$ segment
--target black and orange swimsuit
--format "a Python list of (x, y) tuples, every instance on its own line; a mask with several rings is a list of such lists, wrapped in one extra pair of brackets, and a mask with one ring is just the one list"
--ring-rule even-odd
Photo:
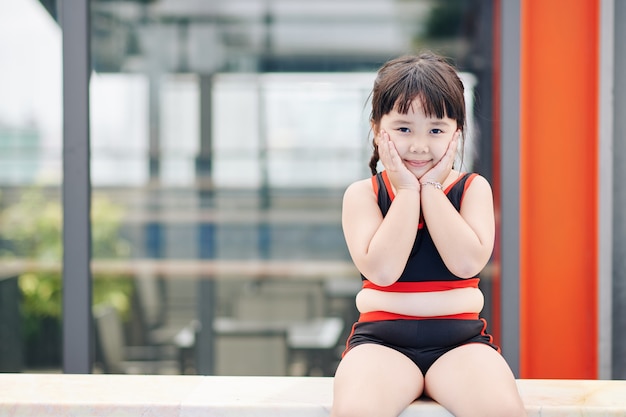
[[(430, 367), (441, 355), (454, 348), (469, 343), (485, 343), (497, 350), (500, 349), (492, 343), (492, 337), (486, 333), (486, 321), (480, 318), (478, 313), (466, 313), (435, 317), (422, 317), (408, 316), (382, 311), (373, 311), (361, 314), (348, 339), (345, 353), (353, 347), (366, 343), (374, 343), (384, 345), (399, 351), (409, 357), (420, 369), (424, 376)], [(446, 267), (433, 242), (426, 225), (422, 217), (416, 234), (416, 238), (405, 268), (399, 279), (391, 285), (383, 287), (375, 284), (362, 275), (363, 287), (390, 292), (425, 292), (440, 291), (459, 288), (478, 288), (479, 277), (465, 279), (456, 276)], [(371, 178), (381, 212), (385, 216), (395, 196), (386, 173), (384, 170)], [(451, 203), (459, 212), (465, 191), (477, 174), (464, 174), (444, 190)]]

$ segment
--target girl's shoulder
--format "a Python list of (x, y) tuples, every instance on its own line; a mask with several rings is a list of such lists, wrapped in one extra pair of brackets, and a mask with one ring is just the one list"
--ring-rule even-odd
[(358, 180), (350, 184), (346, 189), (344, 193), (344, 200), (359, 200), (361, 201), (370, 199), (375, 200), (376, 198), (375, 192), (373, 184), (372, 177)]
[(474, 187), (482, 189), (487, 189), (491, 190), (491, 186), (489, 182), (486, 178), (481, 175), (477, 173), (465, 173), (464, 176), (466, 178), (464, 187), (467, 191), (470, 187)]
[(462, 187), (456, 187), (457, 189), (452, 194), (457, 194), (458, 205), (464, 204), (468, 203), (472, 205), (476, 203), (481, 205), (487, 201), (493, 203), (493, 192), (490, 184), (488, 180), (480, 174), (475, 173), (469, 174), (470, 173), (464, 175), (464, 179)]
[(370, 192), (373, 190), (372, 181), (372, 176), (367, 178), (358, 180), (350, 184), (346, 189), (345, 193), (361, 193)]
[(474, 172), (466, 172), (452, 171), (448, 179), (444, 184), (444, 188), (461, 187), (466, 190), (475, 183), (480, 185), (477, 187), (485, 187), (492, 188), (489, 182), (486, 178), (479, 174)]
[(465, 200), (476, 200), (480, 201), (486, 198), (491, 198), (492, 193), (490, 183), (483, 177), (476, 173), (464, 173), (453, 171), (444, 185), (446, 194), (451, 202), (458, 211)]

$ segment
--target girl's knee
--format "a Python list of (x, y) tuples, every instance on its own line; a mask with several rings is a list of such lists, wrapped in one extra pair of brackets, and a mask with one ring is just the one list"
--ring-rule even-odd
[(523, 405), (514, 404), (510, 404), (497, 410), (491, 415), (494, 417), (527, 417), (527, 413)]
[(332, 408), (330, 413), (330, 417), (377, 417), (381, 415), (375, 410), (373, 408), (364, 406), (363, 403), (350, 404), (344, 403), (339, 404), (335, 403)]
[(382, 398), (373, 398), (364, 393), (358, 398), (349, 398), (335, 399), (331, 410), (330, 417), (394, 417), (398, 415), (402, 412), (404, 407), (400, 407), (396, 404), (389, 403)]
[(516, 390), (494, 390), (489, 392), (481, 392), (474, 395), (467, 396), (458, 401), (450, 400), (445, 404), (449, 411), (457, 417), (527, 417), (527, 413), (523, 402)]
[(520, 399), (516, 401), (512, 401), (504, 407), (504, 412), (507, 414), (499, 414), (503, 416), (516, 417), (527, 417), (527, 413), (524, 404)]
[(474, 414), (477, 416), (486, 417), (528, 417), (523, 403), (519, 397), (515, 396), (510, 397), (494, 398), (494, 401), (487, 405), (486, 409)]

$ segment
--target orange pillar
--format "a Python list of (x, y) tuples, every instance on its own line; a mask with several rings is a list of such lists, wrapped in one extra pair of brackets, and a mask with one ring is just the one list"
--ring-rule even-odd
[(521, 137), (520, 278), (521, 297), (520, 350), (520, 378), (566, 378), (597, 379), (597, 218), (598, 142), (597, 125), (599, 34), (599, 0), (521, 0)]

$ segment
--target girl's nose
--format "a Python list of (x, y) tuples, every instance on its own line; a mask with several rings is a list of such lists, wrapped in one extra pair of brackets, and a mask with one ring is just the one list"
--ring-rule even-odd
[(428, 146), (425, 142), (418, 139), (415, 139), (411, 144), (408, 150), (412, 153), (425, 153), (429, 152)]

